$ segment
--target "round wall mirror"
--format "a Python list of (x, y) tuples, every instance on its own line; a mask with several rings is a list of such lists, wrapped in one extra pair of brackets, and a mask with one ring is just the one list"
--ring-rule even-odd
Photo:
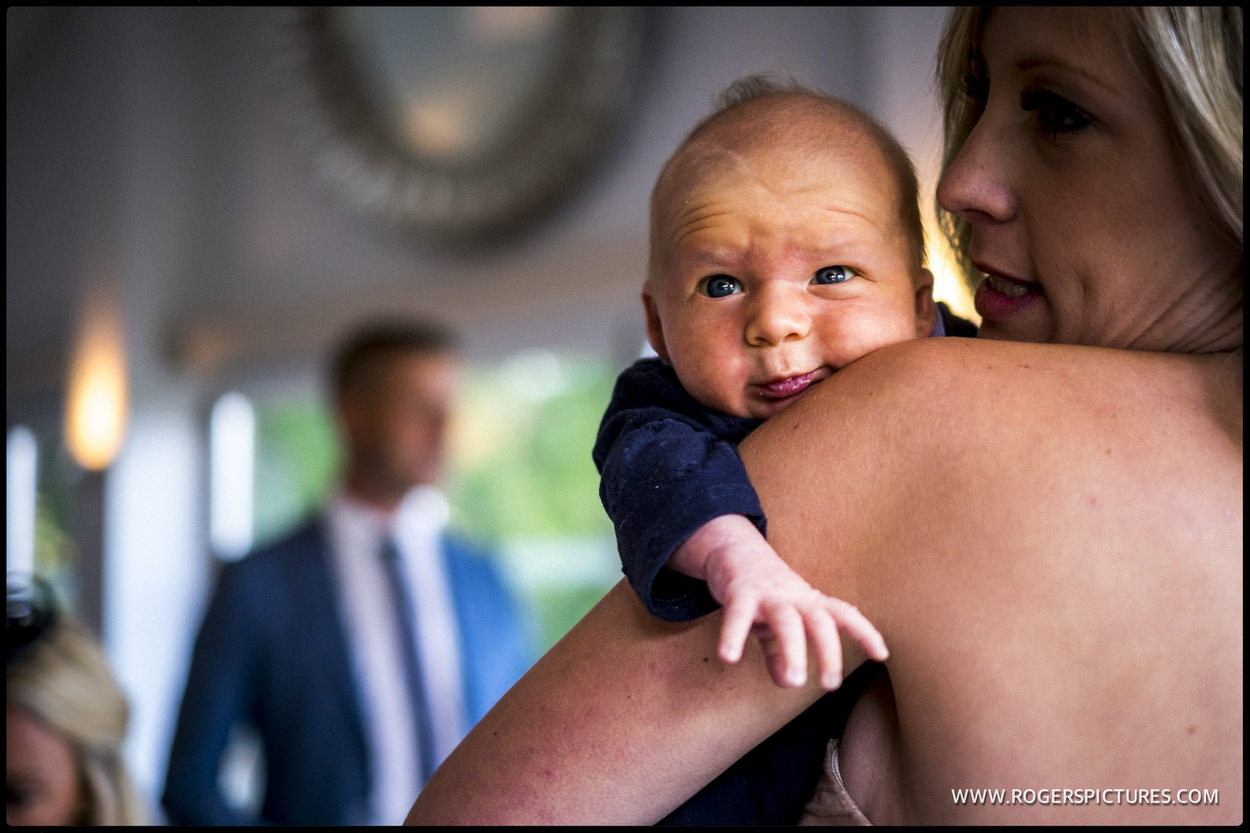
[(627, 111), (639, 67), (644, 11), (625, 7), (419, 7), (301, 7), (292, 9), (285, 24), (295, 88), (297, 128), (321, 178), (354, 207), (391, 224), (440, 242), (479, 242), (516, 231), (559, 203), (602, 155)]

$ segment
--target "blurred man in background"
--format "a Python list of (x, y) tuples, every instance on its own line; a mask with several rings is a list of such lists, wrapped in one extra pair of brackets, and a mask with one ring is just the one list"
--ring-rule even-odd
[[(436, 486), (443, 469), (448, 417), (460, 371), (453, 334), (428, 321), (375, 324), (350, 335), (336, 352), (331, 369), (333, 395), (346, 455), (338, 488), (317, 516), (286, 538), (223, 568), (196, 642), (171, 752), (163, 800), (170, 823), (401, 824), (424, 781), (467, 731), (527, 668), (534, 656), (527, 626), (489, 556), (447, 532), (448, 504)], [(236, 726), (253, 730), (262, 747), (263, 773), (259, 820), (231, 807), (220, 785), (221, 764)]]

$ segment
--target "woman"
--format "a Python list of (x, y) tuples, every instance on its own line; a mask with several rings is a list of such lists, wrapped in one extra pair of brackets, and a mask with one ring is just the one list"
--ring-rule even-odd
[[(855, 705), (808, 820), (838, 815), (880, 823), (1233, 823), (1242, 820), (1242, 543), (1241, 18), (1239, 9), (1006, 8), (955, 11), (944, 34), (939, 71), (948, 117), (948, 153), (938, 201), (957, 218), (968, 260), (985, 277), (976, 295), (984, 339), (925, 339), (885, 348), (844, 369), (752, 435), (741, 449), (768, 516), (773, 544), (814, 586), (855, 602), (887, 638), (888, 675)], [(772, 687), (760, 656), (729, 668), (714, 658), (719, 616), (678, 627), (652, 621), (619, 586), (529, 673), (455, 752), (415, 803), (409, 822), (649, 823), (657, 819), (819, 696), (817, 690)], [(864, 659), (845, 641), (847, 672)]]
[(128, 707), (96, 640), (80, 625), (56, 611), (42, 583), (27, 587), (24, 582), (9, 582), (7, 597), (6, 639), (6, 822), (11, 825), (65, 826), (146, 824), (146, 813), (127, 776), (121, 752), (127, 724)]

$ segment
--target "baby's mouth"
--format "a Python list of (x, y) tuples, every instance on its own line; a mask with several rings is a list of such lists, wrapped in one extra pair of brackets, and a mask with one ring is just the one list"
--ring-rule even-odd
[(820, 379), (817, 370), (804, 374), (790, 377), (761, 385), (762, 395), (771, 398), (781, 399), (794, 396), (804, 391)]

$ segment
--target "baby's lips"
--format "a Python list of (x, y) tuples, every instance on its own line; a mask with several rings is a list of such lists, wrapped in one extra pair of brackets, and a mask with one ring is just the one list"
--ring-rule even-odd
[(779, 398), (791, 396), (801, 391), (812, 383), (815, 372), (811, 372), (802, 375), (790, 377), (770, 383), (764, 386), (768, 393)]

